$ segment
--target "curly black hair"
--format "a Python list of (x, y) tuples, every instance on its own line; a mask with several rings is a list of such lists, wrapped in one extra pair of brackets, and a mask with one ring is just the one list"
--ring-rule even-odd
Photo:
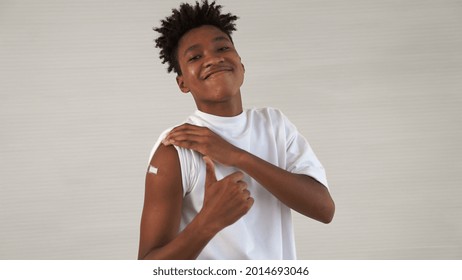
[(174, 71), (179, 75), (181, 75), (181, 70), (177, 58), (178, 43), (182, 36), (190, 30), (205, 25), (212, 25), (218, 28), (222, 31), (227, 34), (232, 42), (231, 33), (236, 30), (234, 21), (238, 19), (238, 17), (229, 13), (225, 14), (221, 14), (222, 5), (216, 5), (215, 0), (209, 4), (207, 0), (203, 0), (201, 4), (197, 0), (194, 6), (183, 2), (178, 9), (172, 9), (172, 15), (161, 21), (161, 27), (153, 28), (153, 30), (159, 32), (160, 36), (155, 41), (156, 47), (160, 48), (160, 54), (159, 56), (163, 63), (161, 64), (168, 63), (167, 73)]

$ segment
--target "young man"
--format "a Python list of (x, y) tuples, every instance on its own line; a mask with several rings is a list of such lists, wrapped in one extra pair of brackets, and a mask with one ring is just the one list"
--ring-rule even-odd
[(168, 72), (177, 72), (177, 83), (182, 92), (192, 94), (198, 109), (187, 119), (186, 123), (163, 133), (153, 148), (146, 177), (145, 199), (141, 222), (139, 259), (296, 259), (295, 248), (290, 209), (324, 223), (329, 223), (333, 217), (335, 207), (328, 190), (324, 169), (314, 154), (308, 143), (281, 112), (271, 108), (243, 110), (240, 88), (243, 82), (245, 70), (230, 35), (235, 29), (236, 16), (221, 13), (221, 6), (204, 1), (195, 5), (183, 4), (162, 22), (162, 27), (154, 29), (162, 35), (156, 40), (157, 47), (161, 48), (160, 57), (169, 64)]

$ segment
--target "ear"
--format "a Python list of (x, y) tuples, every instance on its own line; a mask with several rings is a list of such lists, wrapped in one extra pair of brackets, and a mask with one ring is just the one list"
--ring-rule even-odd
[(187, 93), (190, 92), (190, 89), (185, 85), (184, 78), (182, 75), (177, 75), (176, 80), (178, 85), (180, 89), (183, 93)]

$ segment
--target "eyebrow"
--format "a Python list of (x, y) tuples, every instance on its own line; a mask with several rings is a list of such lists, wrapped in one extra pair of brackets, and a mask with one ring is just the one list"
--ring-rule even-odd
[[(230, 39), (225, 36), (218, 36), (214, 38), (213, 37), (212, 42), (216, 42), (223, 41), (223, 40), (231, 42)], [(189, 47), (184, 51), (183, 56), (184, 56), (189, 52), (194, 50), (200, 47), (200, 44), (195, 44)]]

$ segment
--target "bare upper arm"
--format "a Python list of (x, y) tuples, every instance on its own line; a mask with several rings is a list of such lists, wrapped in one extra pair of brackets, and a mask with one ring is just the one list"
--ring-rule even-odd
[(172, 240), (178, 233), (180, 224), (183, 193), (180, 165), (176, 149), (172, 145), (166, 146), (161, 144), (156, 151), (151, 160), (150, 165), (157, 168), (157, 174), (146, 172), (145, 194), (144, 205), (142, 214), (140, 230), (140, 241), (138, 258), (142, 258), (152, 250), (163, 246)]

